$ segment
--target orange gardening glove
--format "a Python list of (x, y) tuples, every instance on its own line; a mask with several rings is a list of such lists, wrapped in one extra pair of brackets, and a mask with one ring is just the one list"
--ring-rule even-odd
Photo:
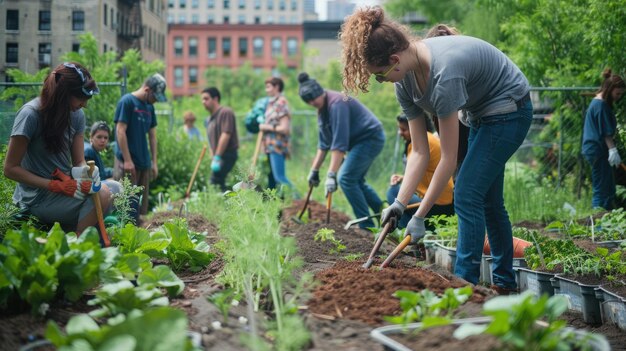
[(85, 180), (76, 180), (65, 174), (57, 168), (52, 174), (53, 178), (48, 185), (47, 189), (52, 192), (59, 193), (69, 197), (73, 197), (82, 201), (88, 194), (92, 193), (92, 182)]

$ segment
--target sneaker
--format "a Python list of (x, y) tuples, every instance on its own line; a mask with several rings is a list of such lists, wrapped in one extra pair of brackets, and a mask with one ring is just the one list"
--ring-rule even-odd
[(492, 291), (499, 295), (510, 295), (519, 294), (519, 292), (517, 288), (506, 288), (495, 285), (493, 285), (490, 287)]

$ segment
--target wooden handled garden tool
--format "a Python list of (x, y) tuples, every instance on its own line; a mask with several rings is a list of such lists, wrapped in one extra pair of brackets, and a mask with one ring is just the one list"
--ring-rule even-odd
[(189, 183), (185, 194), (185, 198), (188, 198), (197, 173), (202, 160), (205, 154), (207, 149), (207, 145), (205, 143), (202, 150), (197, 162), (191, 178)]
[(249, 177), (249, 181), (250, 181), (254, 180), (256, 169), (255, 170), (257, 160), (260, 152), (260, 149), (262, 144), (263, 134), (264, 134), (261, 130), (258, 134), (254, 154), (252, 160), (252, 167), (251, 165), (252, 172)]
[(329, 224), (330, 220), (331, 207), (332, 203), (332, 192), (329, 192), (327, 195), (327, 201), (326, 208), (327, 206), (326, 220), (326, 224)]
[(409, 245), (411, 241), (411, 237), (410, 235), (406, 235), (402, 242), (396, 247), (393, 251), (385, 260), (381, 265), (380, 267), (381, 269), (387, 267), (404, 248)]
[[(101, 237), (103, 241), (105, 247), (110, 247), (110, 241), (108, 236), (106, 232), (106, 226), (105, 228), (103, 213), (99, 195), (98, 193), (93, 193), (92, 197), (96, 211), (99, 229)], [(88, 175), (91, 177), (93, 173), (95, 165), (95, 161), (92, 160), (87, 162), (89, 168)]]
[(312, 192), (314, 186), (310, 185), (309, 188), (304, 204), (302, 208), (297, 217), (291, 217), (291, 219), (295, 222), (299, 224), (303, 224), (302, 220), (301, 219), (308, 206)]
[(380, 233), (378, 238), (369, 256), (367, 261), (361, 266), (364, 268), (370, 268), (374, 260), (374, 258), (380, 247), (385, 238), (392, 227), (392, 220), (396, 221), (394, 220), (396, 219), (392, 219), (385, 225), (383, 229)]
[[(378, 212), (378, 213), (371, 215), (363, 217), (348, 221), (344, 227), (344, 229), (348, 229), (352, 226), (356, 224), (360, 223), (369, 219), (374, 218), (381, 216), (382, 212)], [(405, 211), (411, 209), (413, 209), (419, 207), (420, 203), (420, 202), (412, 204), (411, 204), (406, 207)]]

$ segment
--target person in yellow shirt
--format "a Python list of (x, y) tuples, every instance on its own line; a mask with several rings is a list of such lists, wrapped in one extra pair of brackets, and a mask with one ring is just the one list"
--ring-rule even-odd
[[(427, 134), (430, 151), (430, 159), (425, 174), (408, 203), (408, 205), (421, 202), (432, 179), (436, 168), (440, 160), (441, 156), (440, 142), (438, 137), (429, 131)], [(453, 194), (453, 190), (454, 184), (452, 178), (450, 178), (441, 194), (428, 214), (427, 218), (432, 216), (441, 214), (450, 215), (454, 215)], [(403, 155), (403, 162), (406, 167), (406, 160), (412, 149), (408, 121), (404, 114), (397, 116), (398, 133), (405, 141), (405, 151)], [(399, 174), (393, 174), (390, 179), (390, 185), (386, 195), (388, 203), (393, 203), (398, 194), (404, 176)], [(405, 228), (408, 222), (417, 209), (412, 209), (404, 212), (397, 225), (399, 228)], [(431, 230), (435, 228), (426, 220), (426, 229)]]

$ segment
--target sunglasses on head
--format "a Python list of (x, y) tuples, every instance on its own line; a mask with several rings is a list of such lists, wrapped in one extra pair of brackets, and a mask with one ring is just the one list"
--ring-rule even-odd
[(63, 63), (64, 67), (71, 68), (75, 70), (81, 79), (83, 85), (81, 87), (82, 92), (87, 96), (91, 96), (98, 95), (100, 92), (98, 88), (92, 89), (88, 89), (85, 87), (86, 79), (82, 70), (74, 64), (70, 63)]

